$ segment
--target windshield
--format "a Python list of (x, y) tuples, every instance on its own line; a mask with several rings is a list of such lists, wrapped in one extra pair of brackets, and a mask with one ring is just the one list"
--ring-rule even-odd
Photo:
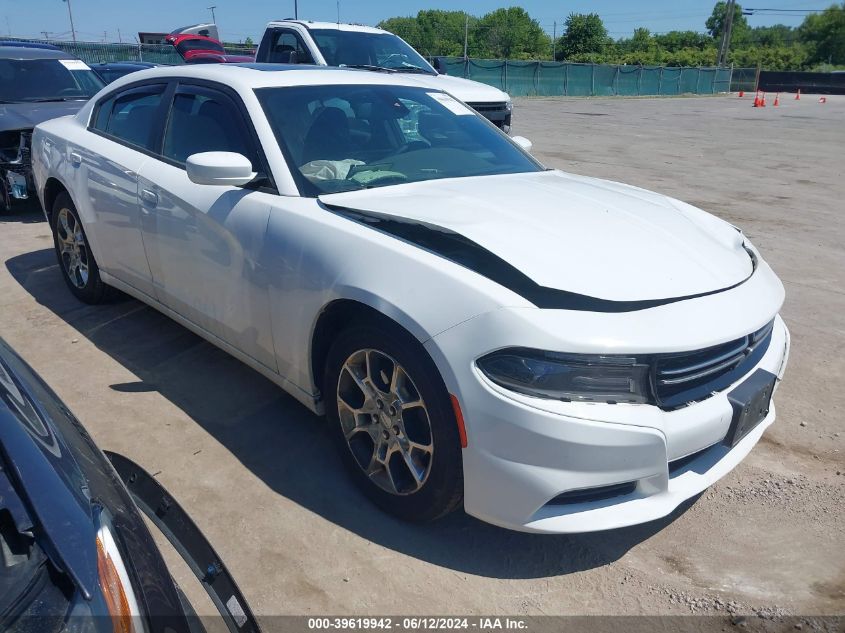
[(201, 50), (202, 51), (211, 51), (223, 54), (225, 53), (224, 47), (218, 43), (210, 40), (200, 39), (188, 39), (181, 42), (176, 46), (177, 52), (183, 54), (189, 51)]
[(369, 33), (357, 31), (344, 31), (332, 29), (311, 29), (311, 33), (328, 65), (333, 66), (376, 66), (405, 71), (423, 71), (430, 74), (436, 74), (432, 67), (411, 47), (400, 38), (390, 33)]
[(305, 196), (437, 179), (541, 171), (542, 166), (474, 111), (445, 93), (412, 87), (377, 85), (323, 85), (256, 89), (256, 93)]
[(67, 59), (0, 59), (0, 102), (10, 103), (36, 101), (59, 101), (69, 99), (88, 99), (100, 90), (104, 85), (101, 79), (86, 65), (79, 60)]

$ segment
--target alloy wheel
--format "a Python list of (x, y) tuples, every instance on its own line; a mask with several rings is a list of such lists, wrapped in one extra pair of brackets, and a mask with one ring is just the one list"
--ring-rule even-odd
[(410, 495), (422, 488), (430, 473), (434, 448), (429, 413), (424, 401), (407, 371), (393, 357), (374, 349), (362, 349), (351, 354), (344, 363), (339, 376), (336, 397), (339, 417), (345, 439), (356, 462), (373, 483), (393, 495)]
[(76, 288), (83, 289), (88, 282), (89, 272), (88, 250), (81, 225), (73, 212), (67, 208), (61, 208), (58, 214), (56, 228), (57, 244), (61, 261), (69, 279)]

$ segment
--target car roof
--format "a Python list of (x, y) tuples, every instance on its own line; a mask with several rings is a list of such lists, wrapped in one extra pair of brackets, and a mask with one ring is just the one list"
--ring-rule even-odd
[(41, 49), (54, 50), (61, 50), (56, 46), (48, 43), (38, 42), (33, 42), (22, 40), (11, 40), (5, 39), (0, 41), (0, 47), (20, 47)]
[(388, 32), (378, 28), (364, 25), (346, 23), (330, 22), (320, 22), (290, 19), (270, 21), (266, 28), (277, 27), (288, 25), (292, 23), (301, 25), (309, 29), (330, 30), (384, 34)]
[(136, 68), (153, 68), (161, 66), (162, 64), (152, 62), (136, 61), (112, 61), (110, 62), (99, 62), (95, 64), (89, 64), (89, 66), (96, 68), (110, 67), (123, 68), (133, 67)]
[(136, 72), (121, 78), (109, 85), (110, 91), (122, 85), (155, 78), (168, 79), (174, 78), (199, 79), (221, 83), (242, 91), (268, 87), (286, 87), (304, 85), (350, 84), (367, 85), (398, 85), (416, 87), (420, 85), (413, 76), (402, 73), (393, 74), (343, 68), (294, 64), (269, 64), (244, 62), (246, 63), (165, 66)]
[(0, 42), (0, 59), (76, 59), (76, 57), (58, 49), (53, 49), (29, 47), (17, 46), (4, 46)]

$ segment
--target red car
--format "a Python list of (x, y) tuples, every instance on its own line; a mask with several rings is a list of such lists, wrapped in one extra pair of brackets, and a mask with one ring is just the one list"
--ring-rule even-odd
[(192, 34), (171, 34), (165, 37), (165, 41), (173, 45), (186, 63), (228, 63), (251, 62), (255, 60), (254, 55), (235, 55), (227, 54), (223, 46), (218, 40), (200, 35)]

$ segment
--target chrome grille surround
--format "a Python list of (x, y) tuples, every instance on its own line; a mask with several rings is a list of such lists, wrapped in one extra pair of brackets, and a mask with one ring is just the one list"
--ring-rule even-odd
[(704, 349), (678, 353), (657, 355), (653, 357), (652, 372), (652, 389), (657, 405), (667, 411), (705, 399), (726, 388), (747, 373), (757, 365), (769, 346), (774, 324), (773, 320), (762, 328), (742, 338)]

